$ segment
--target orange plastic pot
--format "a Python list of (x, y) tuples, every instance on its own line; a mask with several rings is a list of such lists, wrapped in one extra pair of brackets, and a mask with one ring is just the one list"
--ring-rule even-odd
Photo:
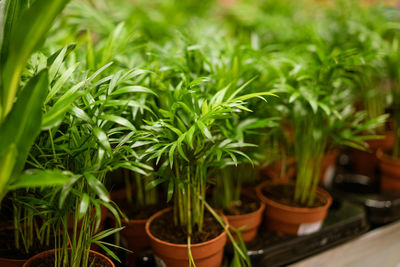
[(240, 228), (244, 226), (246, 227), (241, 231), (241, 236), (243, 241), (246, 242), (250, 242), (256, 237), (258, 230), (263, 218), (263, 213), (265, 209), (265, 204), (262, 202), (260, 202), (260, 207), (255, 211), (247, 214), (235, 215), (225, 215), (229, 223), (229, 225), (233, 226), (235, 228)]
[[(145, 226), (148, 219), (130, 219), (127, 221), (122, 219), (122, 224), (125, 228), (120, 231), (121, 235), (126, 242), (129, 250), (133, 252), (129, 256), (129, 266), (135, 266), (136, 256), (142, 251), (147, 248), (150, 248), (150, 240), (145, 230)], [(121, 189), (116, 191), (115, 191), (110, 194), (112, 199), (117, 202), (126, 201), (126, 189)]]
[(371, 140), (367, 141), (369, 147), (369, 151), (363, 151), (355, 149), (351, 149), (351, 155), (353, 163), (353, 168), (356, 173), (365, 175), (370, 176), (374, 176), (379, 166), (379, 161), (376, 154), (378, 149), (385, 151), (392, 149), (394, 142), (394, 132), (387, 132), (384, 139)]
[(291, 235), (307, 235), (318, 231), (321, 227), (323, 222), (326, 217), (329, 208), (332, 203), (332, 198), (328, 193), (320, 188), (317, 188), (317, 194), (327, 200), (323, 206), (312, 208), (308, 208), (294, 207), (282, 204), (268, 198), (261, 192), (264, 187), (276, 185), (266, 182), (261, 184), (257, 189), (257, 195), (266, 205), (264, 216), (265, 225), (268, 230), (275, 232), (283, 233)]
[(400, 191), (400, 159), (394, 158), (383, 152), (383, 150), (379, 149), (378, 149), (376, 155), (379, 160), (379, 164), (381, 171), (381, 191)]
[(0, 256), (0, 266), (3, 267), (22, 267), (26, 261), (27, 260), (19, 260), (13, 259), (1, 258)]
[[(146, 224), (146, 232), (150, 239), (151, 246), (156, 255), (158, 260), (162, 261), (167, 267), (185, 267), (189, 266), (188, 246), (184, 244), (175, 244), (161, 240), (154, 236), (150, 231), (150, 225), (155, 219), (165, 213), (170, 211), (171, 208), (167, 208), (156, 213), (151, 217), (149, 219)], [(202, 243), (192, 244), (191, 247), (191, 252), (197, 267), (220, 267), (222, 263), (224, 248), (228, 237), (224, 231), (220, 235), (213, 239)]]
[[(27, 260), (23, 265), (23, 267), (31, 267), (34, 262), (39, 261), (46, 258), (53, 254), (54, 254), (55, 250), (53, 249), (54, 250), (50, 250), (39, 253)], [(107, 257), (102, 254), (92, 250), (90, 252), (91, 254), (95, 254), (96, 257), (100, 257), (101, 258), (109, 265), (104, 267), (115, 267), (114, 263)]]

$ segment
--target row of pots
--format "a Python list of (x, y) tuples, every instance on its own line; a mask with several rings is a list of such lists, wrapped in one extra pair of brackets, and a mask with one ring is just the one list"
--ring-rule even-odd
[(370, 151), (352, 150), (353, 166), (356, 173), (374, 177), (379, 170), (380, 172), (381, 191), (400, 191), (400, 159), (391, 157), (387, 152), (390, 152), (394, 145), (394, 132), (387, 132), (382, 139), (367, 141), (369, 145)]
[[(242, 232), (242, 237), (243, 241), (248, 242), (252, 241), (256, 236), (260, 225), (264, 216), (265, 225), (268, 230), (278, 232), (294, 235), (300, 235), (309, 234), (319, 230), (327, 214), (328, 209), (332, 202), (330, 195), (322, 189), (318, 189), (317, 193), (326, 200), (324, 206), (313, 208), (301, 208), (284, 205), (267, 198), (262, 192), (263, 188), (272, 184), (270, 182), (266, 182), (257, 187), (257, 195), (261, 201), (259, 209), (253, 212), (248, 214), (229, 216), (223, 216), (226, 221), (232, 226), (236, 228), (246, 226)], [(139, 225), (138, 221), (132, 220), (126, 224), (127, 228), (123, 230), (122, 234), (127, 240), (131, 240), (132, 247), (129, 248), (136, 252), (150, 245), (157, 256), (157, 260), (162, 262), (167, 266), (188, 266), (188, 260), (189, 258), (187, 245), (181, 244), (174, 244), (161, 240), (153, 235), (150, 230), (150, 226), (153, 221), (160, 216), (169, 211), (169, 208), (157, 212), (146, 221), (142, 220)], [(191, 252), (197, 266), (217, 267), (221, 266), (224, 248), (227, 241), (226, 233), (222, 232), (219, 236), (206, 242), (191, 245)], [(141, 240), (137, 243), (133, 240)], [(136, 234), (132, 233), (136, 230)], [(134, 266), (132, 262), (130, 266)]]
[[(326, 200), (326, 205), (315, 208), (297, 208), (281, 204), (266, 197), (262, 192), (262, 188), (276, 184), (269, 182), (265, 182), (256, 188), (257, 195), (261, 202), (258, 210), (248, 214), (223, 216), (226, 222), (235, 228), (246, 226), (242, 231), (242, 237), (243, 241), (248, 242), (252, 241), (257, 235), (259, 226), (264, 218), (266, 228), (271, 231), (280, 232), (295, 235), (309, 234), (318, 230), (322, 224), (332, 200), (328, 193), (320, 189), (316, 192)], [(125, 229), (121, 233), (123, 237), (127, 242), (128, 248), (134, 252), (129, 260), (130, 266), (134, 266), (135, 259), (135, 255), (145, 248), (151, 247), (157, 256), (157, 260), (161, 261), (167, 266), (182, 267), (188, 265), (188, 249), (187, 245), (170, 243), (159, 239), (152, 234), (150, 230), (150, 226), (153, 221), (164, 213), (168, 212), (170, 208), (166, 208), (156, 213), (147, 220), (130, 220), (124, 222)], [(201, 266), (214, 267), (221, 266), (224, 248), (227, 241), (227, 235), (223, 231), (219, 236), (206, 242), (191, 245), (191, 252), (197, 266)], [(2, 263), (0, 258), (0, 266), (20, 267), (22, 266), (29, 267), (32, 261), (41, 257), (45, 257), (55, 252), (54, 250), (40, 253), (27, 261), (19, 260), (12, 260), (7, 263)], [(94, 251), (92, 252), (98, 257), (105, 257)], [(107, 261), (110, 267), (114, 266), (108, 258)]]

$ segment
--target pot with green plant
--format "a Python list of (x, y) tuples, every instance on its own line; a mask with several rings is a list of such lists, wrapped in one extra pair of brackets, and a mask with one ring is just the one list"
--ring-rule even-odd
[(346, 51), (338, 52), (331, 52), (322, 46), (314, 46), (314, 52), (304, 54), (300, 57), (292, 56), (282, 68), (285, 77), (275, 85), (290, 96), (286, 98), (282, 97), (286, 102), (290, 111), (287, 119), (293, 127), (293, 146), (296, 159), (296, 183), (264, 183), (258, 187), (257, 193), (267, 206), (265, 216), (265, 222), (268, 229), (293, 235), (300, 235), (309, 234), (319, 230), (332, 202), (331, 196), (325, 191), (318, 187), (325, 153), (336, 146), (345, 145), (363, 149), (366, 145), (365, 140), (377, 137), (373, 135), (365, 136), (361, 134), (383, 124), (385, 117), (372, 120), (366, 120), (365, 112), (355, 112), (351, 95), (354, 80), (351, 75), (358, 62), (356, 56)]
[(392, 38), (386, 42), (388, 42), (389, 51), (385, 58), (386, 68), (388, 75), (393, 102), (394, 136), (394, 142), (392, 147), (382, 147), (377, 150), (376, 154), (379, 161), (379, 165), (381, 173), (381, 191), (400, 191), (400, 139), (399, 135), (400, 121), (400, 90), (399, 71), (398, 67), (400, 64), (399, 57), (400, 53), (399, 42), (400, 39), (395, 29), (389, 29), (389, 34), (392, 30), (394, 33), (388, 35)]
[[(145, 225), (148, 219), (156, 212), (164, 208), (159, 202), (159, 194), (156, 189), (148, 190), (145, 189), (146, 184), (150, 184), (154, 177), (143, 172), (140, 174), (127, 170), (123, 170), (123, 175), (125, 180), (126, 188), (110, 192), (111, 198), (118, 206), (121, 210), (126, 215), (127, 219), (122, 219), (122, 224), (125, 228), (121, 232), (121, 236), (127, 244), (127, 248), (132, 252), (129, 256), (129, 265), (134, 267), (137, 256), (143, 249), (150, 248), (150, 240), (147, 235), (145, 229)], [(130, 182), (133, 178), (134, 183)]]
[(206, 192), (209, 182), (209, 168), (225, 157), (235, 158), (243, 153), (233, 148), (223, 146), (228, 143), (223, 131), (224, 121), (229, 121), (234, 114), (248, 109), (243, 106), (247, 99), (271, 93), (260, 93), (238, 96), (245, 86), (235, 89), (228, 86), (207, 98), (201, 89), (210, 86), (205, 78), (200, 78), (191, 82), (183, 80), (174, 86), (168, 81), (163, 81), (168, 85), (166, 90), (159, 97), (157, 105), (153, 105), (153, 110), (158, 116), (157, 120), (148, 121), (147, 125), (143, 126), (143, 138), (145, 142), (150, 143), (147, 152), (149, 159), (156, 159), (156, 163), (161, 161), (168, 162), (169, 168), (149, 185), (153, 186), (168, 181), (167, 200), (173, 199), (172, 208), (161, 211), (152, 216), (146, 224), (146, 231), (151, 240), (151, 245), (158, 258), (168, 266), (187, 266), (193, 264), (197, 266), (218, 266), (222, 264), (223, 251), (228, 234), (231, 239), (237, 255), (235, 259), (248, 264), (248, 259), (241, 245), (236, 242), (227, 228), (226, 221), (214, 212), (205, 200)]
[[(68, 114), (53, 120), (54, 129), (41, 133), (31, 153), (31, 165), (40, 169), (67, 169), (73, 172), (73, 178), (62, 187), (52, 188), (47, 209), (40, 211), (52, 214), (52, 220), (45, 222), (51, 225), (55, 232), (61, 232), (61, 237), (55, 239), (55, 250), (47, 254), (46, 259), (39, 258), (46, 262), (52, 262), (53, 266), (86, 266), (97, 259), (91, 249), (95, 245), (105, 251), (112, 257), (118, 260), (115, 253), (107, 247), (120, 247), (101, 240), (116, 233), (122, 229), (120, 217), (122, 214), (117, 205), (111, 201), (104, 184), (107, 172), (122, 168), (143, 173), (152, 167), (139, 163), (137, 156), (131, 146), (132, 136), (136, 129), (130, 121), (124, 118), (125, 114), (130, 114), (130, 107), (139, 105), (134, 99), (126, 98), (120, 90), (135, 70), (124, 70), (119, 73), (110, 74), (108, 79), (101, 78), (112, 64), (110, 63), (96, 71), (82, 82), (75, 85), (72, 95), (78, 95), (67, 106)], [(118, 228), (102, 230), (101, 226), (104, 213), (104, 206), (115, 218)], [(52, 98), (46, 103), (54, 105), (51, 109), (66, 101), (65, 94), (53, 94)], [(83, 75), (88, 75), (92, 71), (88, 71)], [(66, 92), (71, 96), (70, 89)], [(117, 100), (115, 95), (121, 96)]]
[[(229, 224), (234, 228), (239, 229), (241, 233), (241, 237), (244, 242), (250, 242), (255, 238), (262, 220), (265, 204), (255, 195), (255, 187), (259, 179), (259, 174), (258, 163), (253, 160), (260, 156), (260, 152), (256, 150), (258, 146), (245, 142), (245, 140), (250, 140), (254, 142), (257, 137), (263, 138), (264, 134), (257, 133), (271, 132), (276, 125), (277, 116), (270, 119), (251, 118), (253, 117), (244, 118), (245, 114), (241, 116), (236, 116), (224, 131), (229, 137), (218, 147), (226, 153), (235, 153), (243, 156), (240, 158), (234, 157), (226, 158), (221, 161), (215, 161), (214, 172), (212, 175), (214, 184), (213, 193), (213, 206), (221, 210), (228, 220)], [(267, 156), (263, 154), (260, 160), (265, 161)], [(262, 105), (266, 104), (262, 101)]]
[[(54, 20), (69, 1), (63, 0), (58, 1), (38, 0), (34, 2), (15, 0), (17, 1), (1, 1), (0, 6), (0, 120), (0, 136), (1, 140), (0, 157), (0, 203), (9, 190), (15, 190), (21, 188), (51, 186), (62, 184), (68, 181), (68, 177), (62, 175), (60, 171), (38, 170), (27, 170), (23, 172), (30, 148), (41, 129), (42, 124), (46, 119), (41, 110), (50, 83), (56, 80), (50, 75), (51, 62), (33, 73), (26, 75), (27, 63), (32, 54), (43, 41), (46, 34), (52, 25)], [(24, 259), (29, 257), (29, 253), (35, 252), (34, 244), (41, 244), (48, 243), (43, 235), (33, 230), (36, 219), (29, 208), (13, 205), (14, 217), (14, 225), (6, 228), (2, 233), (10, 233), (14, 235), (10, 238), (1, 238), (8, 243), (1, 248), (11, 248), (21, 252), (21, 260), (6, 259), (14, 253), (5, 249), (1, 251), (0, 260), (0, 266), (22, 266)], [(29, 215), (21, 220), (21, 214)], [(30, 21), (29, 25), (25, 21)]]
[(237, 166), (231, 165), (227, 165), (224, 167), (216, 174), (215, 185), (213, 196), (213, 202), (215, 207), (221, 209), (226, 217), (230, 225), (235, 228), (240, 230), (242, 240), (245, 242), (250, 242), (255, 238), (262, 221), (265, 204), (262, 202), (255, 196), (253, 188), (242, 188), (243, 184), (251, 182), (257, 176), (257, 172), (252, 164), (248, 163), (244, 163)]

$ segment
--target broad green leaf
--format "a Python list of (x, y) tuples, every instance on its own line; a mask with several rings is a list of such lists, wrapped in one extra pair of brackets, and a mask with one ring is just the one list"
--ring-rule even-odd
[(79, 209), (78, 217), (80, 221), (86, 214), (89, 206), (90, 200), (89, 195), (87, 193), (83, 193), (83, 195), (80, 202)]
[(158, 185), (168, 180), (167, 178), (161, 178), (153, 180), (151, 182), (146, 185), (146, 190), (151, 190), (153, 189)]
[(31, 54), (41, 42), (47, 32), (50, 28), (54, 19), (63, 9), (70, 0), (35, 0), (30, 6), (20, 17), (10, 33), (10, 37), (9, 49), (7, 59), (1, 68), (2, 82), (3, 80), (1, 95), (3, 111), (0, 117), (4, 118), (11, 110), (14, 103), (14, 99), (17, 94), (20, 77), (27, 60)]
[(30, 187), (37, 187), (56, 186), (65, 184), (71, 180), (71, 174), (68, 172), (64, 172), (57, 170), (45, 170), (33, 169), (31, 170), (27, 170), (15, 179), (8, 187), (9, 190), (14, 190), (19, 188)]
[(133, 131), (137, 130), (136, 129), (131, 122), (124, 118), (116, 115), (108, 114), (104, 114), (106, 115), (101, 115), (100, 114), (99, 119), (104, 120), (110, 121), (120, 125), (123, 126), (124, 126)]
[(87, 181), (90, 188), (97, 194), (99, 198), (105, 202), (110, 202), (109, 194), (104, 185), (93, 175), (89, 173), (85, 173), (84, 175)]
[(127, 86), (118, 89), (112, 92), (111, 95), (117, 95), (131, 93), (147, 93), (155, 95), (157, 95), (155, 92), (148, 88), (141, 86)]
[[(47, 90), (48, 82), (46, 69), (28, 81), (20, 94), (11, 111), (0, 128), (0, 159), (9, 158), (6, 154), (13, 153), (16, 158), (14, 168), (11, 166), (4, 166), (4, 161), (0, 162), (0, 169), (7, 168), (13, 168), (12, 176), (16, 177), (23, 168), (28, 154), (31, 147), (40, 130), (40, 123), (42, 118), (41, 109)], [(10, 177), (0, 177), (1, 186), (5, 186)], [(14, 153), (10, 146), (15, 146), (15, 150)], [(5, 189), (0, 187), (0, 194)]]
[(61, 123), (64, 118), (65, 114), (70, 108), (74, 101), (80, 97), (85, 93), (83, 92), (75, 92), (74, 94), (70, 94), (69, 97), (65, 98), (60, 98), (54, 105), (50, 110), (43, 115), (42, 125), (41, 126), (42, 130), (46, 130), (54, 127)]
[(111, 147), (108, 138), (106, 134), (102, 129), (98, 127), (94, 127), (93, 129), (93, 133), (94, 135), (98, 140), (103, 148), (110, 154), (111, 154)]
[(199, 128), (205, 137), (206, 137), (211, 140), (212, 140), (212, 136), (210, 132), (203, 122), (200, 120), (199, 119), (196, 123)]

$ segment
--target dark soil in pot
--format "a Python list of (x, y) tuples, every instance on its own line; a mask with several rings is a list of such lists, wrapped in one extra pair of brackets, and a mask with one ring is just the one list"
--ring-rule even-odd
[[(152, 222), (150, 226), (150, 230), (153, 235), (161, 240), (176, 244), (187, 244), (187, 237), (188, 235), (186, 229), (179, 226), (174, 226), (173, 214), (172, 210), (163, 214)], [(211, 214), (205, 211), (204, 217), (204, 221), (203, 228), (201, 232), (197, 231), (194, 227), (193, 231), (191, 243), (193, 244), (205, 242), (214, 239), (222, 233), (223, 229), (221, 226)]]
[(254, 212), (259, 209), (260, 205), (259, 201), (249, 197), (245, 196), (242, 195), (240, 201), (233, 203), (231, 207), (223, 209), (223, 213), (226, 215), (239, 215), (246, 214)]
[[(43, 251), (49, 250), (55, 246), (45, 246), (41, 245), (39, 241), (35, 240), (33, 245), (30, 249), (30, 251), (27, 255), (23, 247), (19, 249), (15, 249), (14, 234), (14, 230), (9, 228), (7, 229), (0, 230), (0, 258), (16, 259), (20, 260), (24, 260), (29, 258)], [(54, 241), (54, 238), (49, 239)], [(23, 245), (21, 241), (21, 246)]]
[[(305, 205), (294, 201), (294, 198), (293, 198), (295, 190), (295, 186), (291, 184), (273, 184), (275, 185), (266, 186), (262, 188), (262, 193), (267, 197), (272, 200), (281, 204), (287, 205), (293, 207), (305, 207), (305, 206)], [(314, 204), (310, 206), (306, 206), (307, 208), (313, 208), (322, 206), (326, 204), (327, 200), (320, 196), (321, 195), (316, 194)]]

